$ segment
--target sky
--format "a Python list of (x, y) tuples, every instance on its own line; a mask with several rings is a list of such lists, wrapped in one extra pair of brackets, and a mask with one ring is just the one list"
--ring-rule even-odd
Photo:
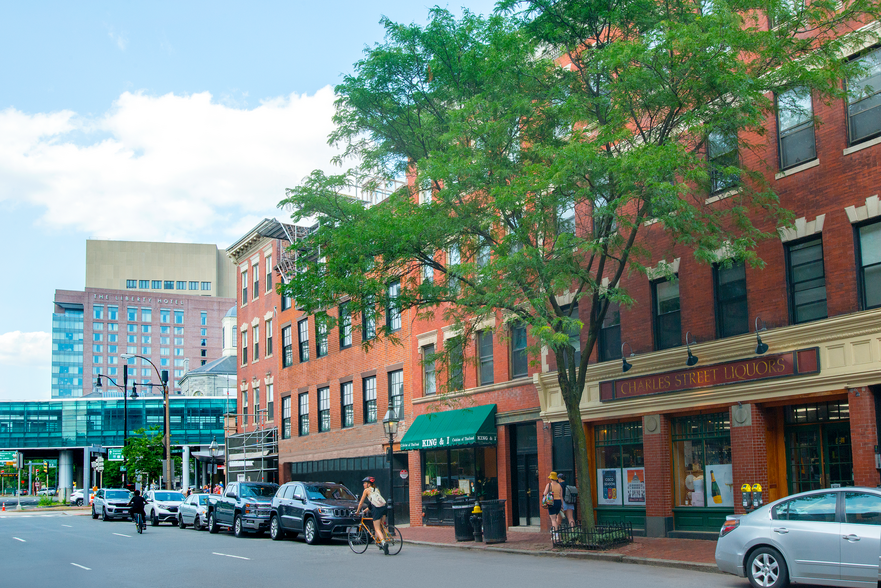
[[(401, 23), (425, 23), (432, 3), (415, 0), (304, 2), (155, 1), (151, 2), (28, 2), (0, 0), (0, 238), (6, 252), (6, 287), (0, 289), (0, 400), (50, 398), (51, 322), (55, 289), (84, 289), (86, 239), (213, 243), (225, 249), (263, 218), (282, 215), (276, 204), (313, 169), (336, 170), (329, 162), (335, 152), (325, 141), (332, 128), (334, 88), (368, 47), (383, 40), (382, 15)], [(490, 13), (495, 0), (461, 0), (444, 6), (461, 15), (461, 5), (478, 14)]]

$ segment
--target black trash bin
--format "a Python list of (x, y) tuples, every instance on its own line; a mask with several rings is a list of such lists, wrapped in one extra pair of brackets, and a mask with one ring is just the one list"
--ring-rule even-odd
[(507, 529), (505, 509), (505, 499), (498, 500), (487, 500), (481, 501), (484, 539), (485, 543), (499, 543), (506, 542), (507, 538)]
[(473, 529), (470, 520), (474, 504), (464, 504), (462, 505), (452, 505), (453, 515), (454, 529), (456, 541), (474, 541)]

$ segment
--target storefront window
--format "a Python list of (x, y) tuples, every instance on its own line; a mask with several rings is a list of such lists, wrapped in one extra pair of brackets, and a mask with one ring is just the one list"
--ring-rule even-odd
[(488, 499), (498, 499), (497, 451), (496, 447), (458, 448), (423, 451), (423, 490), (440, 490), (442, 494), (452, 493)]
[(642, 430), (642, 421), (635, 421), (595, 426), (595, 435), (597, 474), (597, 501), (599, 505), (638, 506), (645, 506), (645, 481)]
[(839, 400), (784, 407), (786, 449), (789, 466), (788, 471), (789, 492), (794, 493), (838, 486), (850, 486), (854, 484), (853, 465), (849, 419), (849, 406), (847, 400)]
[(730, 508), (734, 506), (733, 478), (731, 461), (730, 418), (728, 412), (690, 416), (673, 419), (672, 435), (674, 458), (674, 500), (676, 506), (709, 507), (721, 507)]

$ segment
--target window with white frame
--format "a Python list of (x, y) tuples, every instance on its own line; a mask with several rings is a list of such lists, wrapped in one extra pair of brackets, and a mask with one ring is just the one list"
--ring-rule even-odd
[(811, 92), (807, 89), (803, 88), (797, 88), (781, 94), (777, 96), (778, 145), (781, 171), (815, 159), (817, 155), (816, 150)]
[(343, 349), (350, 347), (352, 344), (352, 336), (351, 313), (348, 302), (340, 304), (338, 311), (339, 315), (339, 338), (340, 348)]
[(881, 134), (881, 49), (877, 49), (858, 59), (864, 72), (861, 76), (847, 81), (848, 99), (848, 107), (847, 111), (849, 143), (853, 145), (870, 139)]
[(248, 270), (244, 268), (241, 272), (241, 305), (243, 306), (247, 304), (248, 300)]
[(390, 331), (396, 331), (401, 329), (401, 315), (400, 306), (398, 300), (400, 293), (400, 280), (395, 280), (388, 285), (388, 302), (386, 319), (387, 327)]
[(318, 388), (319, 416), (319, 432), (326, 432), (330, 430), (330, 388), (328, 387)]
[(353, 388), (353, 382), (349, 381), (341, 384), (341, 405), (342, 427), (345, 428), (354, 426)]
[(423, 396), (430, 396), (436, 394), (436, 364), (435, 355), (436, 351), (434, 343), (422, 347), (423, 373)]

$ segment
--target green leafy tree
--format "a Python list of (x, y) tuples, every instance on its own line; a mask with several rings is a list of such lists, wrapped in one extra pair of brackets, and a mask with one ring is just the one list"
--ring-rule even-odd
[(162, 472), (162, 461), (165, 455), (162, 434), (158, 427), (152, 427), (147, 430), (141, 428), (128, 437), (127, 444), (123, 449), (123, 454), (125, 458), (130, 479), (134, 480), (138, 472), (148, 479), (158, 479)]
[[(758, 150), (764, 148), (766, 123), (775, 113), (774, 95), (802, 87), (825, 101), (844, 96), (841, 79), (858, 71), (859, 63), (842, 58), (873, 41), (870, 30), (855, 30), (878, 15), (875, 0), (815, 0), (802, 7), (782, 2), (672, 0), (668, 1), (505, 0), (488, 19), (465, 13), (461, 19), (435, 8), (426, 27), (385, 22), (386, 40), (370, 49), (337, 88), (336, 129), (329, 140), (359, 162), (353, 171), (331, 176), (315, 171), (281, 203), (295, 211), (294, 220), (318, 218), (318, 228), (294, 248), (300, 269), (283, 288), (309, 313), (321, 313), (346, 297), (355, 326), (363, 316), (376, 320), (378, 338), (396, 336), (381, 320), (385, 308), (412, 309), (424, 316), (441, 316), (461, 330), (461, 341), (469, 341), (479, 319), (492, 316), (526, 325), (534, 343), (529, 349), (534, 362), (543, 347), (551, 352), (572, 433), (579, 486), (593, 489), (580, 408), (589, 362), (610, 305), (632, 302), (620, 281), (628, 273), (641, 272), (660, 255), (685, 246), (702, 263), (742, 261), (761, 267), (755, 246), (791, 219), (765, 178), (769, 170)], [(346, 196), (352, 185), (409, 175), (414, 182), (373, 207)], [(583, 490), (578, 502), (585, 524), (593, 525), (592, 496)], [(462, 347), (450, 345), (428, 360), (451, 364)], [(707, 206), (707, 195), (720, 191), (727, 197)], [(762, 15), (772, 13), (778, 26), (769, 30)], [(420, 279), (424, 267), (431, 268), (434, 280)], [(722, 155), (707, 163), (708, 146)], [(400, 279), (400, 291), (388, 290), (392, 279)], [(580, 335), (580, 354), (572, 344), (574, 333)], [(321, 318), (333, 325), (333, 312)]]

